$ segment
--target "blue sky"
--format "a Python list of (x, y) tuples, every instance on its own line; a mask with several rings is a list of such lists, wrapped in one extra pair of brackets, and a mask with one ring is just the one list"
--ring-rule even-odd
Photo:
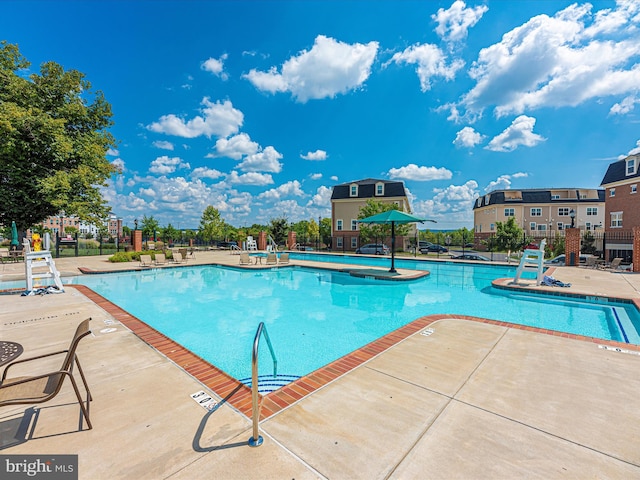
[(229, 224), (241, 227), (283, 216), (292, 221), (329, 216), (332, 186), (368, 177), (404, 181), (415, 213), (438, 221), (438, 229), (473, 228), (472, 200), (493, 189), (598, 187), (610, 162), (640, 150), (640, 3), (634, 0), (597, 2), (543, 1), (192, 1), (2, 1), (0, 38), (17, 44), (36, 72), (42, 62), (51, 60), (86, 74), (94, 89), (102, 90), (113, 108), (118, 147), (107, 156), (122, 169), (104, 192), (114, 212), (132, 227), (134, 218), (153, 215), (164, 227), (195, 228), (205, 207), (212, 204)]

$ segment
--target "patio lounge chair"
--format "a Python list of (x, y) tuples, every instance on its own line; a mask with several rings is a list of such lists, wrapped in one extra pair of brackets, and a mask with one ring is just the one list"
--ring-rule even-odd
[(161, 265), (163, 265), (167, 263), (166, 256), (165, 254), (157, 253), (155, 255), (155, 264), (156, 266)]
[(143, 267), (151, 267), (152, 265), (152, 259), (151, 255), (145, 254), (141, 255), (140, 256), (140, 266)]
[(266, 259), (266, 263), (267, 265), (272, 264), (274, 265), (277, 264), (277, 257), (275, 253), (268, 253)]
[(251, 264), (251, 261), (250, 256), (248, 252), (242, 252), (240, 255), (240, 259), (239, 263), (242, 265), (249, 264)]
[(288, 264), (289, 262), (289, 254), (287, 253), (282, 253), (278, 261), (281, 264)]
[[(52, 399), (60, 392), (65, 378), (69, 377), (76, 395), (79, 404), (89, 429), (93, 428), (89, 416), (89, 403), (92, 399), (85, 377), (76, 354), (76, 349), (80, 340), (91, 333), (89, 326), (90, 317), (79, 324), (68, 349), (12, 362), (5, 368), (0, 383), (0, 407), (11, 405), (44, 403)], [(61, 354), (66, 354), (59, 370), (36, 375), (7, 378), (7, 374), (11, 367), (31, 361)], [(74, 362), (77, 367), (87, 393), (86, 406), (83, 401), (73, 373)]]
[(620, 268), (620, 265), (622, 261), (622, 258), (619, 258), (617, 257), (613, 259), (609, 265), (605, 267), (608, 270), (610, 270), (614, 271)]
[(590, 268), (596, 268), (596, 257), (587, 257), (585, 263), (585, 267)]
[(187, 260), (184, 260), (181, 253), (179, 252), (173, 252), (173, 263), (182, 263)]
[(188, 252), (186, 248), (182, 248), (177, 251), (181, 254), (184, 263), (185, 261), (185, 264), (188, 260)]

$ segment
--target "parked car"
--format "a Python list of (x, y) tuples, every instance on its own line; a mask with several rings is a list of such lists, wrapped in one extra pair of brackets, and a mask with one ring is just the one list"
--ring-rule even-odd
[(522, 249), (539, 249), (539, 245), (535, 243), (530, 243), (523, 247), (525, 248)]
[[(566, 263), (565, 254), (561, 254), (550, 260), (544, 261), (545, 265), (556, 266), (565, 266)], [(587, 257), (590, 257), (594, 255), (588, 255), (584, 254), (586, 255), (580, 255), (579, 259), (579, 263), (583, 264), (587, 262)]]
[(221, 241), (217, 242), (217, 247), (223, 249), (231, 249), (237, 247), (238, 245), (236, 241)]
[(458, 255), (450, 257), (453, 259), (460, 260), (486, 261), (491, 261), (490, 258), (481, 255), (475, 254), (461, 254), (463, 255)]
[(420, 248), (421, 253), (428, 253), (432, 252), (441, 253), (445, 253), (449, 251), (446, 247), (436, 244), (431, 244), (425, 248)]
[(355, 254), (363, 254), (390, 255), (390, 250), (386, 245), (382, 244), (366, 244), (356, 249)]

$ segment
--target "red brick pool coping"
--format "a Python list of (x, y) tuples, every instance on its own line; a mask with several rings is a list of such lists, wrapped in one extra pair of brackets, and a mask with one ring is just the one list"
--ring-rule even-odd
[[(448, 319), (456, 319), (472, 321), (588, 342), (627, 350), (640, 351), (640, 346), (533, 327), (469, 316), (449, 314), (436, 314), (419, 318), (281, 388), (261, 397), (261, 419), (266, 419), (359, 366), (412, 335), (439, 320)], [(247, 416), (252, 417), (251, 390), (246, 386), (211, 364), (84, 285), (67, 285), (83, 294), (128, 328), (143, 341), (168, 358), (219, 396), (226, 402)]]

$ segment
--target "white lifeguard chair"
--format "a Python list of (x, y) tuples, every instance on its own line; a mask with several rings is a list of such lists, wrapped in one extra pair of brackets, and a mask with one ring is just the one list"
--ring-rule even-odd
[[(27, 292), (33, 292), (34, 280), (40, 279), (51, 278), (54, 280), (56, 286), (60, 292), (65, 292), (60, 278), (60, 274), (57, 270), (50, 251), (45, 250), (41, 251), (31, 251), (31, 246), (28, 240), (24, 238), (23, 242), (25, 269), (25, 274), (27, 285)], [(40, 270), (35, 273), (33, 268), (40, 269), (46, 266), (46, 271)]]
[(541, 285), (543, 280), (544, 260), (544, 251), (546, 243), (546, 239), (542, 239), (539, 249), (526, 249), (524, 252), (516, 272), (513, 283), (518, 283), (524, 271), (536, 271), (536, 285)]
[(253, 250), (257, 250), (257, 244), (253, 237), (251, 236), (247, 236), (246, 243), (246, 250), (250, 251)]

